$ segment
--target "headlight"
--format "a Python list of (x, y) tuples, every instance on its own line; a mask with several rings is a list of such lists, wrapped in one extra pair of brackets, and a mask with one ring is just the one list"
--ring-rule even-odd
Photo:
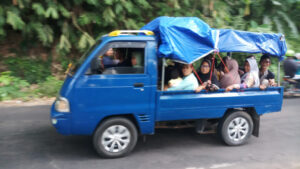
[(70, 112), (70, 108), (69, 103), (67, 99), (63, 97), (59, 97), (56, 102), (55, 105), (55, 110), (59, 112)]
[(56, 120), (58, 119), (53, 119), (55, 118), (51, 119), (53, 125), (56, 125), (58, 121)]

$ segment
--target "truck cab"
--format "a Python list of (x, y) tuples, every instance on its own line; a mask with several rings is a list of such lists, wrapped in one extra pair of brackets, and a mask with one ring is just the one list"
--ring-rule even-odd
[[(208, 122), (212, 122), (217, 125), (218, 134), (227, 145), (240, 145), (245, 143), (252, 133), (258, 137), (259, 129), (259, 118), (262, 114), (281, 110), (283, 91), (283, 87), (272, 87), (262, 91), (258, 89), (246, 89), (242, 91), (235, 90), (231, 92), (225, 92), (223, 88), (218, 91), (208, 93), (204, 91), (197, 93), (193, 91), (162, 91), (161, 83), (163, 76), (160, 67), (162, 59), (157, 55), (158, 43), (152, 31), (115, 31), (105, 35), (74, 65), (70, 69), (58, 96), (51, 109), (51, 122), (58, 132), (64, 135), (93, 135), (93, 144), (100, 156), (112, 158), (124, 156), (131, 152), (135, 145), (139, 135), (155, 134), (155, 128), (173, 122), (183, 122), (195, 127), (198, 131), (202, 131)], [(113, 60), (105, 61), (108, 50), (113, 50)]]

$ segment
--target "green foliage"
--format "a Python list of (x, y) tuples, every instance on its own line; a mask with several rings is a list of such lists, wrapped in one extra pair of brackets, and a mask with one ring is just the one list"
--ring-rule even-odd
[(4, 61), (4, 63), (9, 67), (7, 68), (11, 71), (11, 75), (25, 79), (28, 82), (32, 84), (32, 83), (36, 83), (45, 81), (48, 76), (51, 75), (51, 71), (50, 64), (47, 62), (43, 62), (45, 61), (31, 59), (26, 57), (27, 58), (9, 58)]
[(80, 39), (78, 43), (79, 50), (80, 49), (86, 49), (91, 46), (95, 43), (95, 40), (86, 33), (85, 33), (83, 34), (82, 34)]
[(63, 83), (63, 81), (62, 80), (58, 80), (58, 79), (52, 76), (48, 76), (50, 77), (47, 77), (45, 81), (40, 83), (39, 82), (39, 87), (36, 91), (39, 95), (44, 96), (53, 97), (57, 95)]
[(7, 18), (6, 19), (8, 24), (10, 24), (13, 28), (15, 30), (21, 30), (25, 25), (25, 24), (21, 17), (15, 13), (14, 13), (11, 11), (7, 11), (6, 16), (7, 14)]
[[(30, 48), (43, 48), (49, 51), (53, 49), (61, 55), (52, 63), (59, 62), (65, 69), (70, 60), (76, 59), (76, 56), (85, 51), (94, 44), (96, 39), (113, 30), (120, 29), (139, 29), (144, 25), (155, 18), (161, 16), (191, 16), (198, 17), (206, 22), (212, 27), (245, 30), (257, 32), (279, 32), (285, 34), (288, 46), (288, 48), (300, 53), (299, 46), (300, 40), (299, 36), (300, 24), (299, 20), (300, 16), (300, 0), (188, 0), (93, 0), (78, 0), (58, 1), (48, 0), (42, 1), (26, 0), (6, 1), (4, 0), (0, 2), (0, 43), (5, 44), (7, 39), (15, 39), (15, 36), (20, 36), (19, 44), (11, 46), (18, 46), (9, 50), (16, 52), (18, 57), (21, 52), (30, 51)], [(44, 62), (38, 59), (28, 58), (14, 58), (8, 57), (4, 63), (7, 65), (8, 70), (11, 70), (10, 76), (23, 79), (30, 83), (41, 83), (45, 86), (51, 73), (51, 68), (50, 61)], [(237, 58), (241, 58), (239, 54)]]
[[(4, 39), (10, 29), (5, 25), (10, 25), (15, 31), (21, 31), (25, 41), (29, 42), (38, 40), (46, 47), (56, 47), (60, 53), (66, 55), (74, 49), (83, 52), (92, 45), (95, 38), (116, 29), (138, 29), (153, 19), (159, 16), (193, 16), (201, 18), (211, 26), (217, 28), (229, 28), (262, 32), (280, 32), (286, 34), (287, 39), (294, 38), (299, 39), (300, 22), (298, 22), (300, 15), (300, 0), (261, 0), (257, 1), (245, 0), (221, 0), (217, 1), (203, 0), (154, 0), (150, 1), (144, 0), (105, 0), (101, 1), (95, 0), (85, 0), (56, 1), (48, 0), (43, 1), (25, 0), (18, 0), (15, 5), (6, 1), (0, 1), (0, 38)], [(63, 29), (67, 26), (67, 32)], [(291, 45), (292, 49), (295, 46)]]
[(58, 10), (60, 11), (61, 15), (65, 17), (66, 18), (70, 18), (71, 14), (70, 13), (64, 6), (60, 4), (59, 6), (58, 4)]
[(32, 8), (36, 13), (36, 14), (40, 16), (44, 16), (46, 12), (43, 6), (41, 5), (43, 4), (38, 3), (34, 3), (32, 4)]
[(59, 50), (64, 50), (68, 53), (70, 51), (71, 47), (70, 41), (68, 39), (65, 35), (61, 35), (59, 45)]
[(6, 21), (4, 15), (4, 11), (2, 7), (0, 5), (0, 37), (3, 36), (5, 36), (5, 29), (2, 27), (4, 26)]
[(13, 76), (13, 73), (9, 71), (5, 71), (7, 72), (2, 72), (0, 75), (0, 101), (13, 99), (20, 98), (24, 100), (27, 100), (31, 98), (38, 97), (55, 97), (57, 94), (63, 83), (63, 81), (56, 78), (52, 76), (48, 76), (45, 81), (38, 84), (39, 85), (31, 86), (26, 80), (22, 80), (21, 78)]
[(11, 99), (23, 97), (26, 95), (28, 88), (29, 84), (28, 82), (17, 77), (12, 76), (12, 73), (8, 71), (6, 72), (2, 72), (0, 75), (0, 101), (2, 100), (6, 100)]
[(45, 14), (45, 17), (48, 18), (58, 19), (59, 17), (59, 15), (56, 7), (51, 6), (46, 10)]
[(34, 28), (38, 36), (38, 38), (42, 43), (45, 47), (46, 46), (52, 43), (53, 41), (53, 32), (52, 28), (48, 25), (43, 25), (39, 23), (37, 24), (36, 24)]

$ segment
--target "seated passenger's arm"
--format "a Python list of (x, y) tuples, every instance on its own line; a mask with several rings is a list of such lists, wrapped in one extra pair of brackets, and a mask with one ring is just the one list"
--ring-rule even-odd
[(201, 85), (197, 87), (195, 91), (197, 93), (201, 91), (206, 88), (206, 85)]
[(252, 87), (253, 87), (253, 86), (255, 83), (254, 77), (251, 73), (250, 76), (246, 79), (245, 83), (247, 86), (247, 88)]
[(233, 84), (227, 87), (226, 87), (225, 91), (227, 92), (232, 90), (235, 89), (240, 89), (242, 87), (243, 88), (247, 88), (243, 85), (246, 85), (242, 83), (243, 84)]
[(205, 82), (201, 85), (196, 88), (195, 91), (197, 93), (206, 88), (208, 84), (212, 84), (211, 83), (210, 79), (209, 81)]
[(182, 90), (191, 85), (193, 85), (186, 80), (184, 80), (180, 82), (177, 86), (171, 87), (167, 89), (168, 91), (177, 90)]
[(229, 86), (224, 90), (226, 91), (230, 91), (234, 89), (244, 89), (249, 87), (249, 85), (247, 85), (252, 83), (251, 87), (254, 83), (254, 81), (252, 81), (248, 82), (250, 81), (239, 84), (234, 84)]
[[(188, 88), (192, 86), (194, 86), (194, 82), (190, 79), (188, 78), (186, 78), (180, 82), (177, 86), (171, 87), (167, 89), (168, 91), (177, 90), (183, 90)], [(193, 90), (195, 89), (190, 89)]]
[(269, 86), (277, 86), (277, 82), (276, 84), (275, 79), (269, 79)]

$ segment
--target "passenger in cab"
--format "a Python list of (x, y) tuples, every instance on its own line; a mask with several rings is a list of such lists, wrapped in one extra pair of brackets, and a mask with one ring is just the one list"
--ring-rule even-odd
[(124, 63), (124, 58), (125, 60), (124, 56), (124, 52), (120, 49), (116, 49), (115, 52), (114, 56), (115, 54), (114, 58), (115, 56), (115, 63), (117, 63), (117, 66), (121, 64), (123, 61)]
[(105, 68), (115, 66), (117, 65), (119, 61), (118, 60), (114, 58), (114, 51), (111, 47), (110, 49), (108, 49), (105, 53), (102, 58), (102, 61), (101, 61), (104, 67)]
[(199, 86), (197, 88), (195, 91), (195, 92), (199, 92), (204, 89), (211, 91), (214, 91), (219, 89), (219, 83), (214, 73), (212, 72), (211, 71), (211, 65), (212, 67), (210, 60), (203, 60), (200, 66), (200, 71), (197, 72), (199, 76), (199, 77), (203, 83)]
[(195, 76), (192, 72), (192, 65), (190, 64), (185, 64), (181, 66), (181, 70), (183, 75), (182, 81), (178, 84), (175, 86), (171, 87), (167, 89), (168, 91), (175, 90), (195, 90), (198, 86), (198, 82)]
[(131, 66), (134, 67), (142, 67), (143, 65), (143, 58), (142, 53), (138, 51), (134, 51), (133, 53), (132, 51), (131, 62)]
[(258, 78), (259, 71), (256, 60), (254, 57), (255, 56), (251, 56), (247, 58), (244, 65), (245, 72), (243, 76), (241, 78), (241, 83), (232, 84), (226, 88), (226, 91), (230, 91), (233, 89), (241, 89), (248, 88), (259, 87), (260, 82), (259, 81), (259, 76)]
[[(227, 59), (226, 63), (226, 67), (224, 68), (224, 72), (221, 71), (220, 76), (220, 87), (222, 88), (226, 88), (231, 85), (240, 83), (240, 77), (238, 73), (238, 64), (236, 60), (234, 59)], [(226, 68), (227, 66), (227, 70)]]
[(270, 67), (271, 61), (270, 56), (265, 54), (265, 55), (262, 56), (259, 63), (260, 63), (259, 77), (260, 79), (260, 89), (262, 89), (262, 90), (268, 87), (269, 86), (276, 86), (277, 84), (275, 82), (275, 76), (269, 69), (269, 65)]

